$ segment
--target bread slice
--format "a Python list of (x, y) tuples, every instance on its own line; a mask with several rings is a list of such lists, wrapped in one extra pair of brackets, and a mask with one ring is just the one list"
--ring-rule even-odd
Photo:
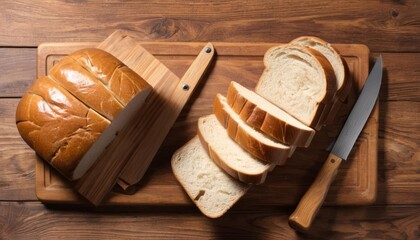
[(258, 159), (250, 154), (229, 137), (226, 130), (213, 114), (198, 119), (198, 134), (202, 143), (212, 159), (218, 166), (224, 170), (231, 176), (243, 182), (253, 184), (260, 184), (264, 182), (268, 173), (274, 165)]
[(320, 116), (326, 118), (326, 123), (328, 124), (332, 123), (336, 115), (342, 104), (346, 99), (350, 92), (352, 84), (352, 81), (349, 81), (346, 75), (346, 69), (343, 61), (339, 53), (330, 44), (319, 38), (311, 36), (302, 36), (291, 41), (290, 44), (293, 44), (314, 49), (323, 54), (325, 58), (329, 61), (333, 68), (335, 75), (337, 83), (337, 91), (335, 95), (333, 100), (333, 104), (330, 111), (327, 116)]
[(175, 176), (186, 192), (202, 213), (211, 218), (216, 218), (221, 216), (237, 202), (247, 191), (252, 186), (236, 180), (227, 174), (213, 162), (200, 142), (199, 138), (196, 136), (173, 154), (171, 161), (172, 170)]
[(284, 165), (288, 157), (293, 153), (294, 147), (293, 148), (275, 141), (267, 136), (251, 127), (242, 120), (232, 109), (227, 102), (226, 98), (220, 94), (217, 94), (214, 103), (213, 112), (219, 121), (227, 130), (228, 135), (234, 140), (243, 148), (254, 156), (264, 161), (278, 165)]
[(322, 54), (315, 50), (294, 45), (287, 45), (269, 49), (264, 56), (264, 63), (266, 68), (259, 81), (256, 87), (256, 92), (294, 117), (308, 126), (319, 130), (324, 124), (323, 119), (320, 118), (324, 111), (328, 113), (331, 107), (331, 102), (336, 90), (336, 80), (332, 66)]
[(227, 96), (227, 102), (240, 117), (242, 119), (251, 126), (265, 133), (281, 142), (290, 146), (294, 146), (305, 147), (309, 146), (315, 134), (315, 131), (276, 106), (254, 92), (249, 90), (238, 83), (232, 81), (228, 87)]

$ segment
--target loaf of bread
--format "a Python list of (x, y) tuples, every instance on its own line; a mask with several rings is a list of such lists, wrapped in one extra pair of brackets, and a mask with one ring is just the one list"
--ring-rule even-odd
[(331, 65), (325, 57), (316, 50), (295, 45), (285, 45), (287, 46), (274, 47), (268, 50), (264, 57), (265, 70), (257, 84), (256, 88), (256, 92), (300, 121), (310, 127), (318, 130), (325, 124), (324, 119), (320, 119), (322, 114), (328, 114), (331, 108), (332, 100), (337, 88), (334, 71)]
[[(35, 81), (29, 89), (23, 96), (17, 107), (16, 114), (16, 122), (19, 132), (28, 145), (35, 150), (38, 155), (49, 163), (66, 177), (72, 180), (81, 177), (94, 162), (101, 152), (115, 136), (114, 133), (120, 129), (141, 106), (152, 89), (148, 83), (111, 54), (99, 49), (92, 48), (78, 51), (62, 59), (50, 70), (48, 76), (42, 77)], [(106, 128), (113, 129), (105, 136), (101, 135)], [(95, 144), (99, 139), (101, 144)]]
[(77, 160), (80, 159), (102, 132), (110, 123), (110, 121), (85, 105), (49, 77), (42, 77), (34, 82), (27, 92), (22, 98), (18, 105), (16, 115), (16, 121), (19, 132), (28, 145), (36, 151), (39, 156), (48, 161), (56, 168), (65, 173), (71, 173), (78, 163)]
[(346, 74), (346, 70), (345, 65), (339, 53), (330, 44), (319, 38), (311, 36), (304, 36), (295, 39), (290, 42), (290, 44), (297, 45), (317, 50), (319, 52), (329, 61), (333, 68), (337, 83), (337, 90), (333, 98), (332, 103), (331, 110), (327, 113), (321, 116), (322, 121), (327, 124), (331, 124), (334, 120), (337, 113), (343, 103), (346, 99), (350, 92), (352, 84), (352, 81), (349, 81)]
[(233, 178), (215, 164), (210, 158), (197, 136), (196, 136), (173, 154), (171, 162), (172, 169), (175, 176), (191, 199), (197, 206), (203, 214), (211, 218), (216, 218), (221, 216), (229, 209), (246, 193), (250, 186)]

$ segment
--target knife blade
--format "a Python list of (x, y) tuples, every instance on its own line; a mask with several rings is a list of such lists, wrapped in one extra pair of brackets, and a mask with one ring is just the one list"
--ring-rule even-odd
[(368, 119), (376, 102), (381, 84), (382, 78), (382, 57), (379, 56), (366, 81), (360, 94), (331, 150), (331, 151), (316, 178), (302, 198), (294, 211), (289, 218), (289, 225), (297, 230), (301, 230), (305, 231), (309, 229), (328, 192), (330, 186), (337, 174), (338, 168), (343, 160), (347, 159), (356, 141)]

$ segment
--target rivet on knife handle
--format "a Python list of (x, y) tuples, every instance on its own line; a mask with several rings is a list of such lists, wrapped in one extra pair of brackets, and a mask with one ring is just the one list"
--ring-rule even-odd
[(304, 231), (309, 229), (318, 211), (322, 205), (327, 194), (331, 184), (335, 178), (342, 159), (330, 153), (327, 160), (322, 167), (318, 175), (313, 183), (305, 194), (302, 198), (294, 212), (293, 212), (289, 218), (289, 225), (295, 229)]

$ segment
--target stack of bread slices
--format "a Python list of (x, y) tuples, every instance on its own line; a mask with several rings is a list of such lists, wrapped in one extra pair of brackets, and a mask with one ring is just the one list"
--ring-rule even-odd
[(218, 93), (214, 101), (213, 114), (198, 119), (198, 134), (185, 145), (175, 152), (172, 158), (172, 168), (176, 177), (192, 200), (205, 215), (212, 218), (220, 217), (243, 196), (252, 185), (262, 184), (271, 170), (278, 165), (284, 165), (297, 147), (308, 147), (317, 130), (332, 122), (342, 103), (350, 92), (351, 81), (347, 81), (345, 67), (340, 55), (327, 42), (315, 37), (299, 37), (288, 44), (268, 49), (264, 58), (265, 70), (258, 82), (254, 92), (235, 82), (231, 82), (228, 88), (226, 98)]

